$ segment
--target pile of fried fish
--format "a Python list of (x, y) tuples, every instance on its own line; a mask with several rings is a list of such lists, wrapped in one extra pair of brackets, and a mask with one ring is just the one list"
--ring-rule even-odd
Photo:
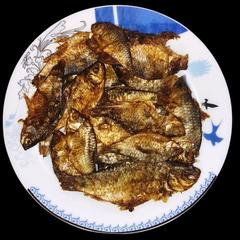
[(200, 170), (193, 165), (198, 154), (201, 143), (201, 111), (198, 104), (193, 97), (184, 77), (179, 77), (175, 74), (188, 68), (188, 55), (183, 56), (176, 53), (166, 45), (168, 40), (180, 38), (174, 32), (163, 32), (159, 34), (145, 34), (123, 29), (110, 23), (96, 23), (91, 26), (91, 32), (79, 32), (70, 37), (59, 38), (54, 40), (59, 44), (57, 51), (46, 58), (44, 68), (34, 77), (32, 84), (37, 88), (32, 98), (25, 96), (28, 112), (21, 131), (21, 143), (25, 151), (39, 143), (39, 152), (44, 156), (50, 154), (54, 170), (63, 190), (79, 191), (96, 199), (110, 202), (116, 204), (122, 209), (133, 210), (135, 206), (150, 200), (161, 200), (166, 201), (174, 192), (182, 192), (192, 187), (199, 178)]

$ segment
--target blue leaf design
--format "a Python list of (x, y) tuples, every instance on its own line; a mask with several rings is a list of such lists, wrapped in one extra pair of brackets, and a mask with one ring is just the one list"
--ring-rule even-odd
[(212, 145), (214, 146), (217, 144), (215, 143), (219, 143), (224, 139), (222, 138), (216, 135), (218, 134), (216, 133), (221, 123), (217, 124), (219, 125), (214, 125), (213, 121), (212, 123), (212, 132), (208, 133), (205, 133), (203, 134), (206, 140), (211, 141)]
[(189, 65), (188, 69), (191, 75), (197, 77), (207, 74), (208, 74), (211, 68), (211, 66), (209, 62), (205, 60), (200, 60), (198, 61), (194, 61), (189, 63)]

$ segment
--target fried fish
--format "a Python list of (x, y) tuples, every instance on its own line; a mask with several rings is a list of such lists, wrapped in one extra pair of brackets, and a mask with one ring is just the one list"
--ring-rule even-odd
[(164, 201), (175, 192), (182, 192), (190, 188), (198, 179), (201, 171), (197, 168), (192, 166), (187, 167), (183, 165), (173, 165), (169, 163), (150, 160), (151, 161), (131, 162), (124, 162), (120, 165), (118, 165), (107, 170), (87, 175), (72, 177), (65, 176), (60, 173), (58, 175), (62, 188), (66, 190), (76, 191), (80, 191), (96, 199), (110, 202), (118, 205), (122, 209), (127, 209), (131, 211), (138, 205), (150, 200), (162, 200)]

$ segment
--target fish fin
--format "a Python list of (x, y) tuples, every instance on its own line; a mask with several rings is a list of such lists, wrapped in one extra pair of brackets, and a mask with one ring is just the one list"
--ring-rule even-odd
[(24, 95), (24, 99), (26, 103), (28, 110), (30, 109), (31, 104), (31, 100), (25, 93)]

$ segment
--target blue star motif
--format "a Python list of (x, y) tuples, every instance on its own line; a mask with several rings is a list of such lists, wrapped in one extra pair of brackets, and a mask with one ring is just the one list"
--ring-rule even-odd
[(214, 125), (212, 121), (212, 132), (210, 133), (205, 133), (203, 134), (206, 140), (211, 141), (211, 142), (214, 147), (216, 143), (219, 143), (224, 139), (220, 137), (216, 135), (218, 134), (216, 133), (221, 123), (217, 124), (219, 125)]

